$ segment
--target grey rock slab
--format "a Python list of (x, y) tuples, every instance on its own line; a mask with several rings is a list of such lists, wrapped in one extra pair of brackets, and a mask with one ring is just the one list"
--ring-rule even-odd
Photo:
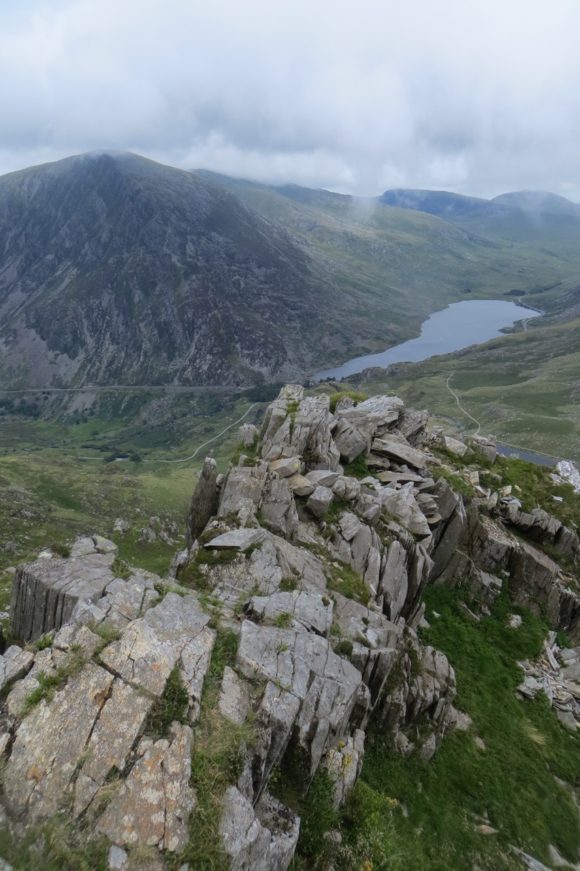
[(298, 547), (278, 536), (271, 536), (270, 541), (274, 545), (277, 563), (282, 574), (282, 578), (294, 578), (299, 586), (307, 590), (326, 590), (326, 580), (324, 567), (319, 557), (302, 547)]
[(340, 415), (355, 423), (362, 420), (371, 424), (374, 432), (378, 429), (383, 429), (398, 422), (404, 407), (403, 401), (398, 396), (376, 395), (347, 409), (341, 410)]
[(179, 669), (182, 680), (189, 697), (189, 718), (192, 723), (196, 722), (199, 716), (203, 686), (210, 664), (216, 633), (208, 626), (204, 626), (198, 634), (192, 639), (187, 641), (181, 650), (179, 661)]
[(254, 424), (245, 423), (239, 428), (241, 444), (245, 448), (249, 448), (254, 446), (259, 437), (259, 430)]
[(167, 678), (178, 660), (185, 645), (199, 634), (210, 619), (193, 595), (182, 597), (174, 593), (168, 593), (160, 603), (146, 612), (145, 616), (129, 624), (119, 641), (112, 642), (101, 653), (101, 659), (106, 666), (125, 680), (158, 696), (162, 694)]
[(92, 536), (96, 551), (103, 554), (111, 554), (116, 555), (118, 552), (118, 546), (113, 542), (97, 534)]
[(413, 448), (404, 442), (385, 438), (379, 439), (377, 438), (373, 440), (372, 447), (373, 452), (378, 453), (384, 453), (417, 469), (423, 469), (427, 466), (429, 459), (423, 451)]
[(361, 485), (358, 480), (349, 476), (340, 475), (332, 486), (332, 491), (337, 498), (351, 502), (357, 501), (359, 499), (361, 492)]
[(339, 472), (335, 471), (320, 469), (315, 469), (307, 473), (305, 477), (314, 484), (315, 487), (319, 485), (331, 488), (339, 477)]
[(103, 668), (89, 662), (78, 674), (71, 678), (63, 689), (57, 692), (51, 702), (40, 701), (22, 722), (17, 730), (10, 758), (5, 768), (4, 787), (7, 800), (16, 814), (26, 812), (30, 819), (46, 818), (56, 813), (60, 806), (63, 794), (67, 791), (97, 720), (108, 697), (114, 677)]
[(452, 437), (448, 436), (443, 436), (443, 443), (445, 448), (452, 453), (457, 456), (462, 457), (467, 453), (468, 447), (461, 441)]
[(341, 458), (347, 463), (351, 462), (361, 454), (368, 450), (370, 438), (358, 428), (352, 424), (349, 420), (343, 418), (339, 420), (333, 434), (335, 443), (340, 453)]
[(105, 702), (85, 750), (86, 758), (82, 765), (75, 785), (74, 816), (80, 815), (90, 803), (98, 790), (105, 782), (112, 769), (122, 770), (128, 755), (140, 733), (152, 704), (152, 699), (117, 678), (113, 683), (111, 695)]
[(333, 682), (342, 682), (347, 692), (353, 693), (361, 682), (360, 673), (348, 663), (333, 653), (327, 640), (317, 635), (272, 627), (259, 626), (247, 620), (243, 622), (237, 658), (242, 673), (249, 677), (260, 676), (272, 681), (277, 681), (284, 688), (303, 700), (308, 692), (312, 675), (319, 675)]
[(307, 506), (314, 516), (318, 518), (323, 518), (326, 514), (332, 503), (334, 498), (333, 491), (326, 487), (318, 485), (307, 501)]
[(412, 483), (404, 485), (400, 490), (393, 490), (386, 488), (381, 495), (383, 508), (389, 513), (395, 516), (401, 524), (413, 534), (422, 537), (428, 537), (432, 534), (429, 525), (415, 498)]
[(266, 485), (260, 508), (263, 523), (272, 531), (285, 537), (292, 538), (299, 521), (293, 494), (288, 478), (274, 478), (269, 479)]
[(79, 558), (93, 554), (96, 552), (95, 540), (90, 536), (83, 536), (76, 539), (71, 548), (70, 556), (74, 559)]
[(315, 485), (309, 478), (297, 473), (288, 478), (288, 483), (294, 495), (301, 497), (309, 496), (315, 490)]
[(270, 871), (269, 854), (271, 835), (268, 829), (262, 826), (256, 815), (252, 805), (235, 786), (230, 786), (224, 794), (222, 814), (220, 822), (220, 833), (224, 849), (229, 859), (231, 871)]
[(299, 837), (300, 827), (300, 819), (286, 806), (268, 794), (264, 794), (256, 807), (256, 812), (262, 825), (272, 833), (269, 847), (268, 866), (269, 871), (286, 871), (293, 859)]
[(250, 699), (248, 685), (227, 665), (224, 670), (218, 703), (219, 710), (224, 717), (237, 725), (241, 725), (245, 720), (249, 712), (250, 706)]
[(379, 591), (383, 596), (385, 614), (392, 620), (396, 620), (403, 610), (407, 597), (409, 584), (407, 567), (408, 559), (408, 552), (398, 540), (394, 540), (389, 546), (383, 568), (379, 587)]
[(338, 519), (338, 527), (343, 538), (347, 541), (351, 541), (359, 531), (362, 525), (361, 522), (356, 515), (351, 512), (343, 512)]
[(248, 612), (259, 620), (275, 620), (282, 615), (287, 615), (307, 629), (312, 630), (322, 635), (326, 635), (331, 628), (333, 608), (331, 600), (324, 596), (318, 594), (300, 591), (293, 591), (289, 592), (278, 592), (266, 597), (252, 597), (248, 605)]
[(187, 726), (174, 723), (171, 728), (170, 739), (161, 739), (155, 742), (143, 739), (139, 747), (139, 757), (117, 795), (111, 801), (97, 823), (97, 830), (118, 845), (134, 846), (140, 844), (174, 852), (183, 848), (188, 841), (189, 831), (189, 816), (195, 805), (195, 794), (189, 783), (191, 770), (192, 730)]
[(364, 754), (364, 746), (365, 732), (357, 728), (353, 735), (341, 741), (327, 752), (323, 763), (329, 775), (333, 785), (333, 802), (336, 810), (343, 804), (355, 785), (361, 771)]
[(76, 605), (72, 616), (73, 620), (87, 624), (105, 622), (111, 626), (121, 630), (130, 622), (141, 616), (159, 595), (155, 587), (162, 579), (151, 573), (136, 570), (128, 581), (116, 578), (108, 584), (102, 597), (94, 603), (81, 602)]
[(377, 477), (380, 482), (388, 484), (391, 483), (409, 483), (407, 482), (419, 483), (424, 480), (420, 475), (409, 472), (385, 471), (377, 472)]
[(250, 801), (233, 785), (227, 789), (224, 797), (222, 815), (220, 822), (220, 833), (225, 852), (228, 856), (230, 871), (286, 871), (292, 860), (298, 840), (300, 823), (299, 818), (280, 802), (268, 795), (264, 796), (255, 809)]
[(265, 534), (264, 530), (252, 528), (246, 528), (242, 527), (219, 535), (204, 544), (204, 547), (209, 549), (220, 548), (235, 548), (243, 552), (247, 550), (248, 548), (261, 543), (265, 539)]
[(299, 457), (283, 457), (269, 462), (269, 471), (276, 474), (281, 478), (290, 477), (301, 472), (301, 461)]
[(292, 398), (280, 395), (267, 409), (262, 430), (263, 440), (262, 452), (264, 457), (271, 459), (295, 456), (308, 456), (311, 467), (337, 469), (340, 454), (332, 438), (332, 430), (335, 420), (329, 409), (329, 397), (325, 395)]
[(25, 640), (34, 640), (53, 629), (57, 629), (70, 620), (78, 602), (94, 602), (102, 596), (107, 586), (115, 578), (110, 568), (113, 556), (95, 552), (94, 545), (91, 554), (65, 559), (42, 559), (18, 567), (13, 583), (11, 603), (11, 627), (14, 635)]
[(261, 501), (267, 475), (267, 465), (263, 462), (255, 466), (241, 467), (235, 467), (230, 470), (222, 487), (217, 516), (224, 517), (235, 514), (243, 524), (248, 523), (255, 515)]
[(266, 678), (299, 698), (302, 702), (296, 723), (298, 739), (310, 755), (311, 775), (315, 771), (330, 739), (340, 734), (345, 727), (362, 688), (362, 677), (357, 669), (332, 651), (327, 640), (317, 635), (256, 625), (248, 621), (243, 621), (237, 657), (238, 665), (242, 673), (249, 678)]
[(126, 871), (129, 859), (127, 852), (113, 843), (109, 849), (108, 858), (108, 868), (112, 871)]
[(351, 599), (335, 593), (334, 619), (340, 631), (340, 637), (352, 640), (363, 639), (366, 648), (396, 648), (402, 633), (402, 627), (397, 626), (378, 611), (370, 609)]
[(12, 681), (25, 676), (32, 666), (34, 659), (34, 654), (15, 645), (11, 645), (0, 658), (0, 690)]
[(296, 718), (300, 708), (300, 700), (293, 694), (268, 681), (265, 688), (256, 716), (257, 737), (252, 764), (253, 777), (256, 781), (256, 798), (260, 795), (267, 783), (271, 772), (280, 761), (287, 747)]

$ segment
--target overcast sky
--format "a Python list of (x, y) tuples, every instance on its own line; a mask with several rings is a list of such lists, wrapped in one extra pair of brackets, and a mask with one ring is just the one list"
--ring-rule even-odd
[(132, 150), (183, 168), (204, 167), (231, 174), (282, 183), (288, 181), (366, 195), (397, 186), (443, 188), (486, 196), (513, 189), (550, 189), (580, 200), (580, 0), (316, 0), (0, 0), (0, 173), (84, 151), (110, 149)]

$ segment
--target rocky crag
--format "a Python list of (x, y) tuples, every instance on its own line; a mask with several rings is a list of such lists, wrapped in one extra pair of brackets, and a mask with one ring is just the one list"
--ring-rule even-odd
[[(0, 747), (4, 757), (2, 822), (15, 838), (59, 814), (104, 849), (111, 869), (201, 867), (210, 849), (214, 868), (286, 869), (294, 858), (301, 820), (292, 805), (291, 793), (305, 793), (316, 778), (326, 778), (336, 807), (346, 799), (361, 770), (366, 741), (373, 729), (389, 737), (394, 752), (431, 758), (448, 731), (467, 727), (470, 719), (454, 707), (455, 679), (452, 662), (419, 638), (424, 618), (423, 592), (428, 584), (462, 585), (468, 592), (470, 614), (484, 613), (507, 586), (515, 602), (546, 613), (552, 625), (580, 644), (580, 599), (575, 569), (580, 558), (577, 532), (542, 510), (524, 511), (515, 493), (482, 486), (477, 470), (458, 477), (453, 459), (469, 451), (489, 469), (495, 458), (494, 443), (480, 438), (466, 444), (430, 430), (426, 413), (408, 410), (396, 396), (377, 396), (357, 404), (345, 396), (331, 413), (328, 395), (305, 396), (302, 387), (287, 386), (269, 407), (261, 430), (243, 426), (241, 456), (224, 476), (208, 457), (193, 497), (188, 522), (187, 549), (175, 556), (171, 577), (164, 579), (121, 563), (114, 544), (96, 536), (77, 540), (66, 558), (43, 552), (34, 563), (17, 568), (11, 610), (13, 635), (26, 645), (12, 644), (1, 659), (2, 705)], [(580, 684), (576, 682), (578, 651), (566, 651), (561, 663), (553, 635), (545, 648), (557, 708), (570, 729), (580, 720)], [(521, 693), (534, 693), (549, 683), (540, 663), (528, 663)]]

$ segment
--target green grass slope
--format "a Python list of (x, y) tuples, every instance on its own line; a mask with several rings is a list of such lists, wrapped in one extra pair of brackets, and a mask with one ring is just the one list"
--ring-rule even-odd
[[(453, 418), (469, 432), (476, 430), (473, 420), (465, 414), (464, 410), (480, 422), (482, 433), (492, 434), (510, 444), (560, 457), (580, 460), (580, 319), (576, 319), (506, 336), (456, 354), (434, 358), (422, 363), (397, 365), (385, 371), (373, 370), (364, 383), (357, 378), (367, 392), (396, 391), (412, 406), (426, 408), (438, 416)], [(449, 386), (460, 400), (460, 408)]]

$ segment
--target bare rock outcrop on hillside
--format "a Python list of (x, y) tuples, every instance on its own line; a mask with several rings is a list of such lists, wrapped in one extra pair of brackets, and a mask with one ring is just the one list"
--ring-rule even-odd
[[(555, 627), (578, 634), (580, 603), (574, 579), (540, 549), (541, 541), (566, 542), (565, 555), (574, 560), (579, 552), (577, 534), (546, 514), (522, 512), (505, 494), (490, 492), (474, 481), (468, 501), (453, 487), (453, 474), (435, 454), (425, 415), (408, 411), (397, 397), (374, 397), (356, 405), (347, 398), (331, 413), (328, 396), (304, 397), (302, 387), (289, 385), (268, 408), (260, 435), (251, 432), (252, 455), (218, 479), (213, 461), (207, 461), (191, 504), (188, 548), (174, 564), (174, 578), (164, 579), (119, 565), (114, 546), (97, 537), (78, 540), (67, 560), (47, 554), (17, 571), (12, 602), (13, 631), (23, 640), (43, 640), (32, 649), (11, 646), (0, 660), (3, 693), (0, 748), (5, 758), (3, 808), (12, 829), (53, 817), (66, 797), (72, 821), (112, 842), (115, 857), (129, 869), (139, 847), (153, 848), (158, 868), (167, 867), (167, 856), (189, 849), (197, 813), (207, 814), (207, 784), (191, 761), (211, 717), (210, 740), (228, 734), (235, 743), (235, 761), (213, 778), (221, 791), (211, 799), (220, 816), (213, 829), (224, 863), (235, 869), (286, 869), (292, 860), (300, 832), (300, 817), (275, 796), (277, 780), (288, 777), (297, 791), (306, 790), (317, 775), (329, 777), (336, 806), (345, 800), (360, 774), (369, 727), (374, 724), (396, 752), (430, 758), (461, 717), (454, 707), (455, 675), (447, 657), (420, 639), (427, 583), (463, 584), (479, 609), (490, 608), (508, 576), (515, 601), (544, 608)], [(526, 523), (536, 537), (533, 545), (513, 534)], [(477, 444), (491, 462), (492, 444)], [(224, 644), (232, 641), (230, 659), (223, 661)]]

